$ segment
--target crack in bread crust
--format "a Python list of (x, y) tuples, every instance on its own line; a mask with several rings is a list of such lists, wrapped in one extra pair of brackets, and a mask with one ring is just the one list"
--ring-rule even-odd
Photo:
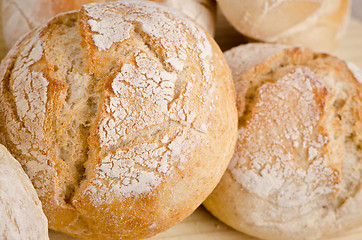
[[(97, 110), (98, 101), (94, 91), (97, 81), (89, 75), (84, 73), (84, 69), (82, 55), (82, 50), (80, 46), (81, 37), (76, 28), (76, 21), (74, 13), (72, 18), (61, 18), (53, 21), (54, 27), (46, 29), (46, 43), (44, 46), (44, 52), (47, 63), (47, 70), (52, 79), (58, 86), (55, 91), (58, 91), (53, 100), (54, 106), (49, 116), (53, 124), (48, 134), (52, 137), (56, 160), (64, 169), (58, 173), (59, 183), (59, 188), (63, 190), (59, 192), (59, 201), (65, 201), (66, 204), (72, 205), (71, 201), (82, 180), (85, 178), (84, 164), (88, 161), (89, 153), (88, 138), (90, 134), (90, 128)], [(62, 50), (62, 46), (66, 46), (65, 51)], [(57, 40), (52, 40), (54, 36)]]
[[(362, 86), (345, 62), (331, 55), (320, 53), (314, 53), (308, 49), (270, 44), (247, 44), (224, 53), (233, 72), (237, 95), (239, 116), (243, 122), (239, 126), (239, 133), (236, 151), (226, 173), (216, 189), (204, 203), (208, 210), (223, 221), (238, 230), (260, 238), (291, 239), (317, 239), (361, 224), (362, 174), (362, 114), (360, 110), (362, 103)], [(290, 115), (300, 116), (299, 125), (286, 131), (293, 121), (286, 117)], [(304, 178), (301, 185), (294, 177), (302, 173)], [(321, 139), (320, 145), (309, 141), (298, 141), (309, 137), (311, 141)], [(315, 162), (312, 171), (303, 172), (309, 164)], [(305, 123), (312, 120), (316, 123), (309, 128), (305, 127)], [(299, 77), (295, 76), (298, 71), (304, 73)], [(250, 102), (246, 99), (248, 95), (253, 95)], [(275, 161), (274, 156), (279, 156), (281, 161)], [(322, 155), (324, 162), (316, 161)], [(303, 101), (306, 108), (299, 108)], [(324, 178), (328, 181), (313, 181)], [(304, 194), (305, 189), (313, 190)], [(288, 170), (291, 164), (296, 167)], [(231, 204), (225, 208), (225, 202)], [(296, 92), (293, 88), (303, 90)], [(316, 133), (322, 136), (315, 138)], [(254, 94), (247, 93), (251, 90)]]

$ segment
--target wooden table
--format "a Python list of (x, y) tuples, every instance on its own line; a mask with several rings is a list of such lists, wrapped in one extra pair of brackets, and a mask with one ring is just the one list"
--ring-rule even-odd
[[(169, 230), (150, 239), (155, 240), (159, 240), (163, 239), (174, 240), (199, 240), (203, 239), (208, 240), (250, 240), (254, 238), (238, 232), (225, 225), (216, 219), (211, 215), (201, 206), (190, 216)], [(344, 59), (353, 62), (362, 69), (362, 23), (352, 19), (349, 25), (345, 36), (339, 47), (334, 54)], [(220, 17), (218, 22), (216, 40), (224, 51), (245, 41), (245, 39), (228, 25), (224, 18)], [(341, 233), (341, 236), (337, 236), (333, 238), (327, 238), (331, 240), (341, 240), (362, 239), (362, 225), (361, 227), (347, 232)], [(50, 239), (53, 240), (78, 240), (77, 239), (50, 230)], [(0, 59), (2, 59), (6, 53), (2, 40), (2, 34), (0, 34)]]

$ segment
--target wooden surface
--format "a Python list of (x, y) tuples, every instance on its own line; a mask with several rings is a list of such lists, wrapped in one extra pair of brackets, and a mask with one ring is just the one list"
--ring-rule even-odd
[[(150, 239), (159, 240), (163, 239), (174, 240), (249, 240), (256, 239), (233, 230), (216, 219), (211, 215), (201, 206), (190, 216), (183, 221), (167, 231), (160, 234)], [(355, 20), (351, 20), (345, 36), (338, 49), (333, 54), (352, 62), (361, 68), (362, 68), (362, 23)], [(218, 22), (216, 40), (224, 51), (225, 50), (245, 42), (245, 39), (228, 25), (222, 17), (220, 17)], [(362, 239), (362, 227), (346, 232), (341, 233), (340, 236), (330, 237), (327, 239), (336, 240), (341, 240)], [(50, 240), (75, 240), (77, 239), (50, 230)], [(2, 40), (2, 34), (0, 34), (0, 59), (2, 59), (6, 53)]]

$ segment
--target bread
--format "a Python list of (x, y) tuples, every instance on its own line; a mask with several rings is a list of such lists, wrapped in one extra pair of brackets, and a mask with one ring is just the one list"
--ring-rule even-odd
[[(94, 2), (109, 2), (114, 0), (24, 0), (3, 0), (3, 5), (1, 11), (2, 22), (3, 26), (3, 32), (5, 43), (8, 49), (23, 35), (32, 29), (45, 23), (52, 17), (60, 13), (79, 9), (84, 4)], [(150, 0), (152, 1), (174, 7), (188, 15), (213, 35), (215, 26), (216, 5), (215, 0), (186, 0), (181, 2), (176, 0)]]
[[(1, 24), (0, 25), (0, 59), (3, 59), (5, 56), (6, 51), (7, 51), (5, 46), (3, 37), (2, 32), (2, 24)], [(0, 1), (0, 11), (2, 8), (2, 1)], [(1, 18), (0, 16), (0, 23), (1, 23)]]
[(350, 0), (277, 0), (218, 0), (219, 7), (231, 24), (240, 32), (250, 38), (260, 41), (267, 42), (280, 43), (290, 45), (298, 45), (311, 48), (315, 50), (331, 52), (337, 47), (344, 33), (350, 14)]
[(234, 89), (229, 68), (220, 50), (212, 38), (192, 21), (179, 12), (155, 3), (134, 0), (102, 4), (90, 4), (75, 12), (58, 15), (45, 26), (34, 30), (13, 48), (2, 63), (0, 73), (0, 140), (22, 164), (37, 190), (51, 229), (86, 239), (137, 239), (151, 236), (172, 226), (193, 212), (204, 200), (219, 181), (231, 158), (235, 145), (237, 130), (237, 115)]
[(235, 229), (262, 239), (315, 239), (348, 229), (362, 224), (362, 175), (360, 169), (362, 169), (362, 96), (361, 73), (356, 67), (328, 54), (316, 53), (308, 49), (269, 44), (255, 44), (236, 47), (226, 52), (225, 56), (231, 69), (235, 85), (239, 118), (238, 138), (234, 155), (220, 183), (204, 203), (207, 209), (218, 218)]
[(216, 0), (182, 0), (184, 1), (176, 0), (152, 0), (173, 7), (179, 10), (184, 13), (190, 17), (194, 20), (201, 26), (210, 34), (214, 36), (215, 32), (216, 22)]
[(9, 240), (45, 240), (49, 239), (48, 234), (48, 227), (47, 220), (42, 210), (41, 204), (35, 190), (30, 181), (18, 162), (11, 155), (3, 145), (0, 145), (0, 217), (1, 221), (0, 228), (0, 239)]

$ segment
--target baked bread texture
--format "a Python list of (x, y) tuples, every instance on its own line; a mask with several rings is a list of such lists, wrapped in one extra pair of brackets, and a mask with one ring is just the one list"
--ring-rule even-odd
[(31, 182), (16, 159), (14, 159), (4, 146), (0, 144), (0, 224), (0, 238), (6, 240), (48, 240), (48, 227), (47, 220), (43, 212), (41, 203)]
[(220, 183), (203, 204), (210, 212), (225, 223), (238, 230), (262, 239), (317, 239), (362, 224), (362, 161), (362, 152), (361, 148), (362, 138), (362, 90), (360, 70), (334, 56), (314, 52), (308, 49), (269, 44), (259, 44), (255, 43), (234, 48), (226, 52), (225, 56), (232, 71), (235, 85), (239, 118), (238, 138), (234, 155)]
[[(34, 28), (46, 23), (51, 18), (60, 13), (80, 9), (83, 4), (96, 2), (101, 3), (115, 1), (113, 0), (3, 0), (1, 12), (3, 34), (6, 47), (10, 49), (20, 37)], [(173, 7), (181, 11), (186, 14), (207, 30), (211, 34), (213, 35), (216, 21), (216, 4), (215, 0), (185, 0), (181, 1), (177, 0), (149, 0), (155, 2)]]
[(229, 22), (241, 33), (250, 38), (260, 41), (302, 46), (310, 48), (314, 50), (329, 52), (335, 50), (344, 34), (350, 14), (350, 0), (254, 0), (217, 0), (220, 8)]
[(81, 10), (57, 16), (46, 25), (31, 32), (11, 50), (2, 63), (0, 71), (0, 140), (20, 162), (36, 188), (51, 228), (75, 236), (87, 239), (137, 239), (151, 236), (168, 228), (185, 218), (197, 208), (218, 183), (232, 156), (236, 140), (237, 128), (237, 117), (234, 88), (230, 71), (222, 53), (211, 37), (195, 23), (176, 10), (150, 2), (132, 0), (109, 3), (84, 5)]

